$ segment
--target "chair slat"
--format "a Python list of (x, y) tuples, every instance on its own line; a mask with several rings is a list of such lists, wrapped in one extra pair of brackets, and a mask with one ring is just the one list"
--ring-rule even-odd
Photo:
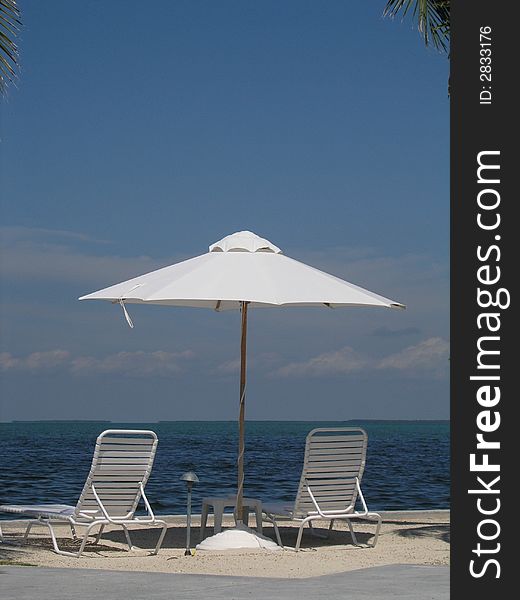
[(109, 451), (129, 452), (136, 451), (140, 452), (147, 451), (149, 454), (153, 448), (153, 444), (143, 445), (139, 445), (131, 444), (133, 445), (117, 444), (101, 444), (99, 447), (99, 452), (102, 453)]
[[(122, 502), (126, 502), (126, 500), (134, 500), (136, 496), (137, 489), (130, 492), (126, 492), (123, 494), (114, 494), (112, 490), (100, 490), (96, 488), (97, 493), (103, 502), (106, 500), (121, 500)], [(85, 494), (84, 500), (95, 500), (96, 498), (93, 493), (89, 492), (90, 493)]]
[[(350, 504), (345, 502), (339, 503), (325, 503), (319, 502), (320, 509), (324, 511), (330, 511), (334, 510), (341, 511), (345, 510)], [(302, 503), (299, 507), (299, 511), (310, 512), (317, 510), (313, 503)]]
[(311, 447), (307, 455), (310, 457), (325, 455), (338, 456), (355, 455), (363, 456), (363, 452), (362, 447), (340, 447), (335, 446), (332, 448), (317, 448)]
[(142, 469), (143, 471), (147, 469), (149, 465), (152, 461), (143, 457), (140, 457), (136, 460), (131, 459), (127, 457), (116, 457), (98, 458), (95, 467), (96, 468), (101, 465), (106, 466), (111, 465), (130, 466), (134, 466)]
[(351, 485), (355, 485), (355, 476), (347, 477), (344, 476), (332, 479), (330, 478), (324, 479), (324, 475), (316, 474), (309, 478), (308, 476), (309, 482), (314, 490), (314, 486), (318, 486), (323, 485), (332, 487), (334, 486)]
[(136, 458), (150, 458), (150, 450), (143, 451), (143, 447), (139, 447), (139, 450), (131, 451), (127, 448), (123, 450), (100, 450), (99, 457), (104, 458), (123, 458), (127, 457)]
[(326, 443), (339, 442), (364, 442), (366, 438), (360, 435), (344, 435), (338, 436), (318, 435), (314, 435), (310, 443), (312, 444), (326, 442)]
[(124, 477), (128, 477), (132, 481), (138, 480), (142, 480), (146, 473), (142, 470), (134, 469), (129, 469), (121, 467), (120, 469), (116, 467), (112, 468), (109, 464), (104, 467), (99, 467), (93, 475), (93, 479), (103, 478), (103, 480), (110, 476), (118, 478), (117, 481)]
[(100, 442), (102, 444), (116, 444), (127, 445), (125, 444), (134, 445), (151, 445), (154, 443), (154, 439), (149, 436), (141, 438), (123, 437), (103, 437)]
[(311, 470), (317, 467), (335, 467), (340, 468), (345, 466), (358, 468), (361, 463), (361, 457), (345, 459), (331, 460), (332, 457), (325, 457), (327, 458), (315, 459), (315, 458), (308, 460), (308, 466)]
[(322, 448), (363, 448), (365, 441), (353, 442), (349, 440), (344, 440), (341, 442), (327, 442), (323, 440), (316, 441), (310, 442), (308, 447), (309, 449)]
[[(126, 496), (120, 497), (113, 495), (99, 495), (102, 503), (106, 504), (110, 502), (114, 502), (120, 504), (133, 504), (136, 499), (137, 494), (130, 496)], [(98, 506), (97, 500), (92, 496), (86, 496), (82, 502), (82, 506), (84, 506), (88, 503), (92, 503)]]
[(328, 467), (316, 467), (312, 466), (307, 468), (307, 478), (314, 476), (321, 476), (325, 473), (332, 475), (333, 474), (337, 474), (338, 477), (343, 476), (347, 474), (355, 476), (359, 473), (359, 469), (355, 466), (348, 466), (338, 467), (334, 466)]
[[(329, 489), (317, 488), (311, 485), (312, 494), (316, 497), (329, 497), (346, 498), (351, 497), (355, 489), (356, 489), (354, 485), (349, 488)], [(306, 496), (305, 495), (310, 497), (307, 491), (302, 491), (302, 497)]]
[(113, 489), (114, 491), (125, 490), (133, 490), (138, 488), (137, 480), (133, 481), (118, 481), (110, 480), (110, 477), (106, 480), (103, 478), (98, 478), (94, 483), (97, 490), (103, 489), (104, 490), (109, 489)]
[(103, 481), (108, 482), (112, 481), (117, 483), (118, 482), (138, 482), (142, 481), (142, 474), (140, 473), (123, 475), (119, 473), (112, 474), (108, 472), (103, 473), (99, 473), (95, 474), (92, 480), (97, 486), (96, 482)]
[(132, 461), (127, 461), (121, 462), (122, 459), (115, 459), (115, 461), (108, 459), (99, 459), (97, 462), (96, 469), (105, 471), (106, 469), (135, 471), (139, 470), (145, 472), (149, 461), (143, 462), (140, 458), (138, 463)]

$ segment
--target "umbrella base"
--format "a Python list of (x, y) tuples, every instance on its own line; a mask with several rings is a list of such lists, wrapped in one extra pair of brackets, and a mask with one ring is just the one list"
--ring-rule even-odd
[(219, 550), (242, 549), (257, 549), (261, 548), (273, 551), (283, 550), (271, 539), (257, 533), (253, 530), (241, 524), (235, 527), (221, 532), (205, 539), (195, 547), (198, 550)]

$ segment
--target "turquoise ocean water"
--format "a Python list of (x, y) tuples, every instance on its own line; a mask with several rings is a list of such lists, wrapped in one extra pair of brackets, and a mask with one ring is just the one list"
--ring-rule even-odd
[[(75, 504), (89, 469), (96, 436), (105, 429), (115, 428), (152, 429), (159, 437), (159, 445), (152, 475), (147, 486), (147, 494), (157, 514), (186, 514), (185, 484), (178, 479), (186, 471), (194, 469), (201, 481), (194, 489), (194, 512), (200, 512), (201, 497), (215, 495), (232, 495), (236, 488), (237, 427), (236, 422), (160, 422), (156, 423), (62, 422), (0, 422), (0, 503), (56, 503)], [(367, 462), (362, 488), (371, 510), (432, 509), (449, 507), (449, 421), (351, 421), (345, 422), (251, 421), (246, 423), (245, 494), (265, 501), (291, 501), (294, 497), (300, 476), (306, 435), (312, 428), (332, 426), (361, 426), (369, 435)]]

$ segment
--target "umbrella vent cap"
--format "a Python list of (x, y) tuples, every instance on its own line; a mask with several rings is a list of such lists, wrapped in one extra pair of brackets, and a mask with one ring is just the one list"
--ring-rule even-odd
[(249, 231), (240, 231), (227, 236), (209, 247), (210, 252), (263, 252), (282, 253), (281, 249), (274, 245), (270, 241), (255, 234)]

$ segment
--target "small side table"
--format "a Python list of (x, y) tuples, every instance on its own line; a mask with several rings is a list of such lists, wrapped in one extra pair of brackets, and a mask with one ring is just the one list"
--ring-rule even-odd
[[(202, 503), (200, 538), (201, 542), (205, 537), (205, 532), (209, 510), (212, 508), (214, 516), (214, 534), (220, 533), (222, 529), (222, 520), (225, 507), (236, 507), (236, 496), (229, 497), (209, 497), (203, 498)], [(246, 525), (248, 525), (249, 515), (250, 510), (254, 510), (256, 517), (257, 532), (262, 535), (262, 505), (261, 500), (249, 498), (243, 498), (243, 517)]]

